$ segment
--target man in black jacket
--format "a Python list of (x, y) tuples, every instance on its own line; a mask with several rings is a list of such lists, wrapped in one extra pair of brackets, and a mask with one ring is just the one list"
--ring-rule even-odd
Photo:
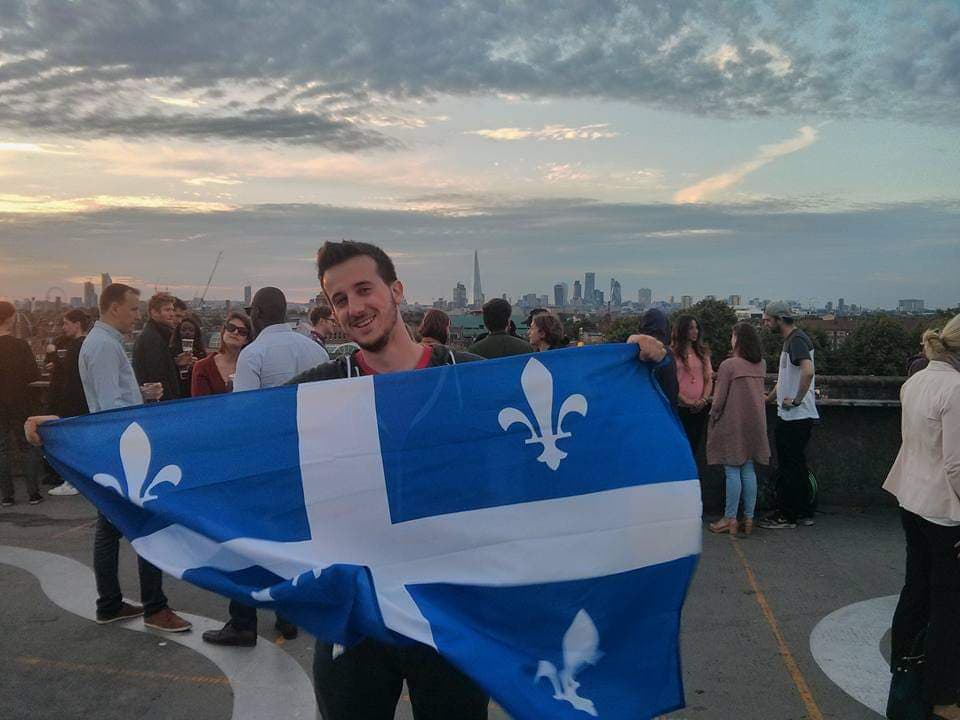
[(512, 308), (509, 302), (501, 298), (495, 298), (483, 304), (483, 314), (484, 324), (489, 331), (486, 337), (470, 346), (469, 351), (480, 356), (488, 359), (523, 354), (533, 353), (534, 349), (529, 343), (508, 333), (508, 329)]
[[(488, 696), (466, 676), (441, 657), (433, 648), (420, 644), (398, 647), (367, 639), (348, 649), (318, 641), (314, 657), (314, 678), (317, 700), (323, 720), (393, 720), (403, 683), (406, 679), (415, 720), (481, 720), (487, 717)], [(454, 351), (444, 346), (425, 347), (410, 339), (399, 310), (404, 290), (390, 258), (379, 248), (370, 244), (346, 241), (326, 244), (318, 252), (318, 274), (323, 290), (344, 333), (361, 349), (301, 374), (290, 382), (297, 383), (412, 370), (479, 360), (476, 355)], [(633, 336), (630, 340), (639, 344), (642, 358), (660, 361), (664, 353), (663, 344), (649, 337)]]
[(141, 385), (149, 383), (161, 383), (163, 387), (162, 400), (170, 400), (180, 397), (180, 380), (179, 367), (189, 366), (193, 359), (190, 353), (180, 353), (174, 356), (170, 346), (172, 335), (177, 325), (176, 313), (174, 308), (175, 298), (167, 293), (157, 293), (148, 302), (149, 319), (135, 343), (133, 351), (133, 367), (138, 381)]
[[(50, 404), (52, 413), (61, 417), (71, 417), (88, 414), (89, 410), (79, 372), (79, 353), (90, 325), (90, 319), (82, 309), (73, 309), (65, 314), (62, 321), (63, 336), (66, 340), (65, 349), (57, 351), (58, 358), (56, 362), (51, 380)], [(70, 496), (78, 494), (77, 490), (68, 482), (64, 481), (47, 492), (53, 496)]]

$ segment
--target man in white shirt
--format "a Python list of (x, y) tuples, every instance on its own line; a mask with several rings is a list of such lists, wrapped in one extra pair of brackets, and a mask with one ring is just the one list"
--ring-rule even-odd
[(267, 287), (258, 290), (253, 299), (249, 312), (254, 329), (257, 334), (256, 339), (242, 350), (239, 356), (234, 381), (234, 392), (272, 387), (284, 384), (299, 374), (329, 360), (329, 355), (320, 345), (292, 329), (286, 320), (286, 298), (279, 288)]
[(769, 529), (795, 528), (797, 524), (814, 525), (809, 473), (805, 453), (814, 422), (820, 418), (815, 401), (815, 383), (814, 346), (808, 335), (795, 326), (792, 311), (785, 302), (776, 301), (768, 304), (762, 317), (765, 328), (781, 335), (784, 341), (780, 359), (777, 384), (768, 395), (768, 402), (776, 402), (779, 420), (775, 431), (778, 465), (778, 488), (780, 511), (770, 518), (759, 522), (758, 526)]
[[(244, 348), (238, 358), (233, 388), (234, 392), (281, 386), (302, 373), (328, 361), (330, 357), (322, 346), (293, 329), (286, 321), (286, 300), (282, 291), (271, 286), (258, 290), (249, 309), (252, 324), (257, 335), (255, 340)], [(254, 646), (257, 641), (257, 612), (255, 608), (232, 600), (229, 607), (230, 619), (222, 629), (203, 632), (203, 640), (213, 644), (246, 647)], [(298, 633), (297, 627), (278, 615), (275, 626), (285, 639), (294, 639)]]

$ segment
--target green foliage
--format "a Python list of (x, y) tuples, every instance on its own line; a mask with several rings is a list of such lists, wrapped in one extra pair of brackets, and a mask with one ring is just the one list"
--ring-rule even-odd
[(917, 345), (911, 342), (910, 335), (901, 323), (889, 317), (879, 316), (863, 320), (850, 335), (838, 353), (836, 374), (859, 375), (899, 376), (904, 374), (906, 360), (915, 353)]
[[(704, 299), (682, 313), (691, 315), (696, 318), (700, 327), (701, 339), (708, 347), (711, 353), (713, 367), (717, 368), (720, 363), (729, 356), (731, 348), (730, 339), (733, 328), (737, 321), (736, 315), (733, 309), (723, 301)], [(671, 319), (671, 326), (675, 322), (676, 316)]]
[(610, 324), (604, 333), (604, 341), (610, 343), (621, 342), (625, 342), (629, 336), (638, 332), (640, 324), (640, 316), (624, 316), (618, 318)]

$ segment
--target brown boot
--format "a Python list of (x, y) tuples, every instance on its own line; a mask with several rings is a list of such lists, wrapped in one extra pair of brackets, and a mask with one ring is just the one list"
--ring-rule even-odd
[(752, 534), (754, 525), (754, 522), (752, 518), (745, 518), (743, 522), (743, 526), (742, 531), (744, 535), (748, 536)]
[(190, 630), (192, 624), (179, 616), (167, 607), (148, 616), (144, 616), (144, 625), (153, 629), (171, 633), (184, 632)]
[(736, 518), (728, 518), (724, 517), (714, 523), (710, 523), (708, 527), (711, 532), (720, 534), (725, 533), (736, 535), (738, 527), (738, 523)]

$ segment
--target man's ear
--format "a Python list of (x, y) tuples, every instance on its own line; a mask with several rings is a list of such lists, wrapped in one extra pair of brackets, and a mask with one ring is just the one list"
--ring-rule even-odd
[(391, 292), (395, 301), (397, 305), (401, 304), (404, 298), (404, 289), (403, 285), (401, 281), (397, 280), (391, 286)]

